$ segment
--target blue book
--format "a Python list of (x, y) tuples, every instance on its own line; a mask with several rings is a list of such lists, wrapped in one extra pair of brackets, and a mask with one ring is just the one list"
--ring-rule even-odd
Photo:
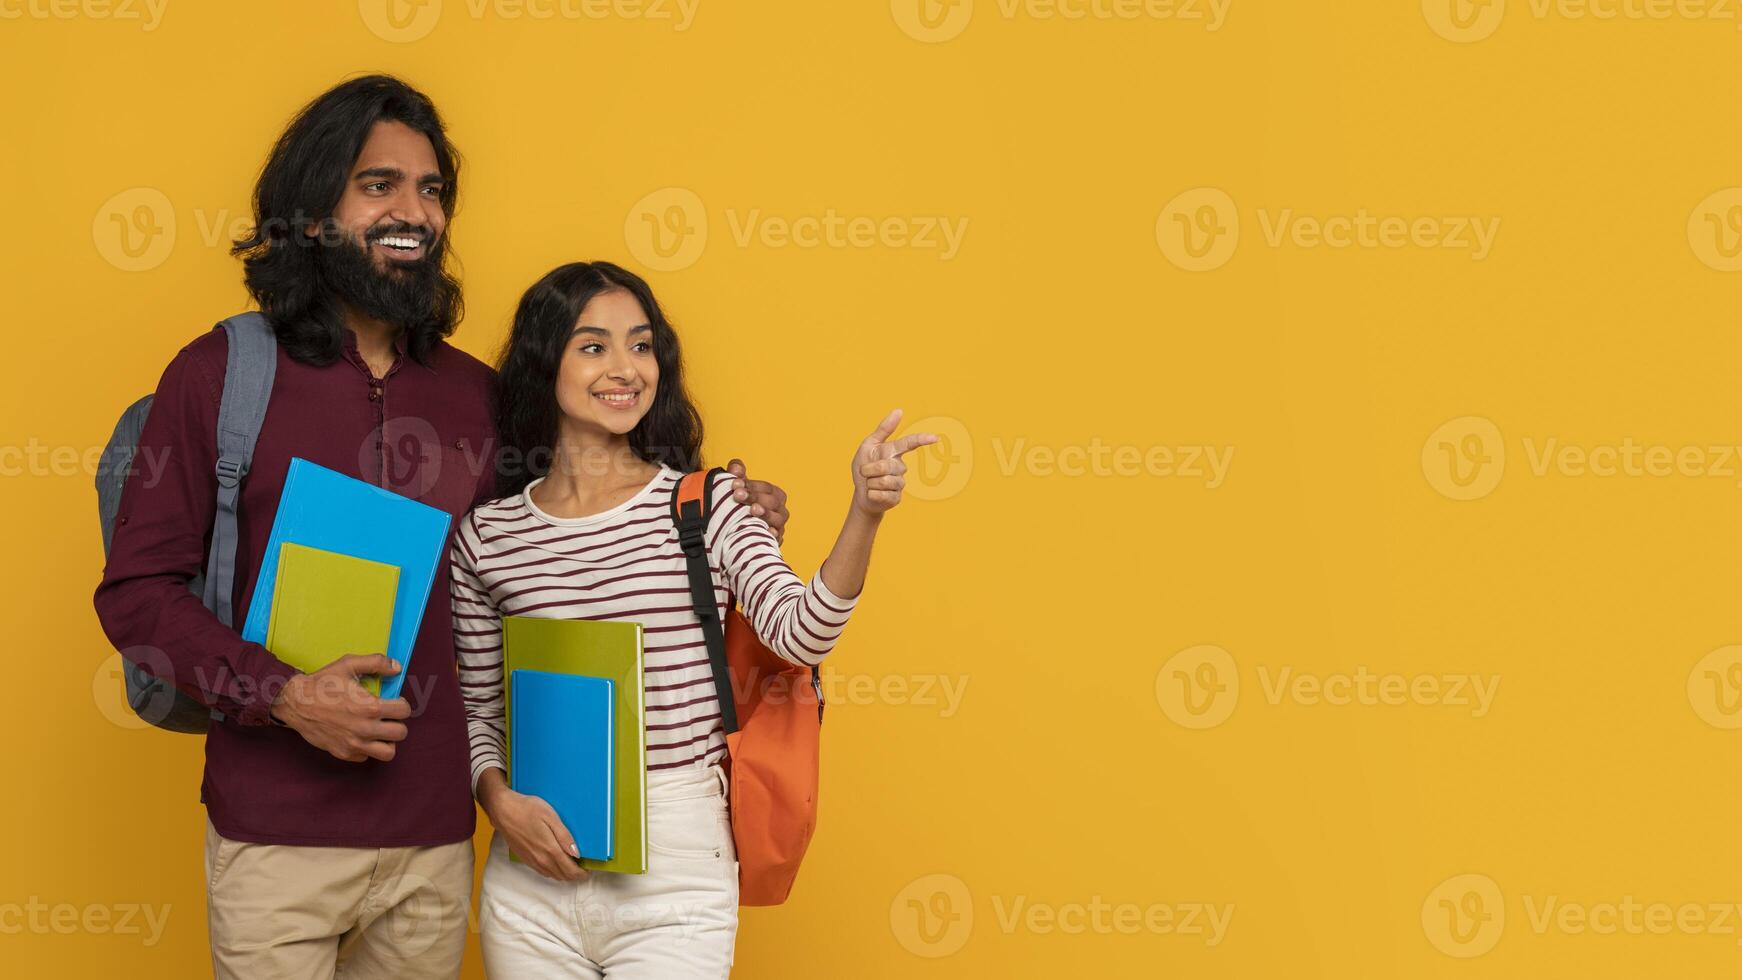
[(551, 805), (573, 838), (582, 857), (609, 861), (613, 855), (613, 680), (572, 674), (519, 669), (510, 674), (509, 780), (513, 791), (541, 798)]
[(354, 653), (382, 652), (401, 664), (401, 673), (380, 679), (380, 698), (397, 698), (410, 669), (410, 658), (448, 537), (452, 517), (446, 512), (299, 458), (292, 458), (241, 635), (247, 641), (266, 644), (282, 545), (287, 542), (399, 567), (399, 573), (387, 650)]

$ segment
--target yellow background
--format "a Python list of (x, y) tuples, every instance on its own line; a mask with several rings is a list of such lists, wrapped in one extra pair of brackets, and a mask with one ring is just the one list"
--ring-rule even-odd
[[(196, 739), (129, 729), (89, 599), (102, 563), (86, 454), (188, 339), (245, 303), (225, 242), (273, 138), (304, 101), (358, 71), (398, 72), (434, 97), (467, 161), (455, 233), (470, 307), (456, 344), (489, 359), (521, 290), (556, 263), (606, 257), (649, 271), (632, 233), (648, 194), (679, 187), (705, 211), (707, 238), (686, 267), (647, 273), (685, 339), (716, 462), (737, 454), (792, 494), (788, 560), (807, 573), (823, 558), (846, 505), (851, 450), (891, 406), (952, 429), (884, 528), (864, 603), (836, 654), (819, 833), (791, 903), (743, 915), (737, 972), (750, 976), (1700, 977), (1735, 972), (1742, 924), (1605, 935), (1537, 921), (1545, 903), (1740, 903), (1735, 672), (1741, 629), (1742, 464), (1713, 450), (1740, 442), (1734, 196), (1702, 201), (1742, 182), (1742, 133), (1731, 110), (1741, 11), (1612, 18), (1520, 0), (1448, 12), (1440, 2), (1231, 2), (1224, 21), (1006, 14), (997, 0), (920, 12), (904, 1), (701, 2), (688, 29), (642, 15), (536, 19), (447, 0), (421, 38), (392, 40), (375, 3), (169, 1), (153, 30), (106, 7), (1, 1), (0, 149), (7, 219), (0, 233), (0, 427), (8, 752), (0, 905), (169, 906), (161, 941), (80, 929), (0, 932), (0, 959), (12, 974), (183, 978), (207, 972)], [(1311, 246), (1265, 234), (1286, 209), (1291, 216), (1497, 219), (1493, 249)], [(752, 215), (788, 218), (836, 215), (968, 222), (958, 254), (896, 244), (801, 248), (733, 234)], [(1296, 675), (1498, 676), (1491, 711), (1430, 702), (1330, 705), (1268, 691), (1281, 669)], [(1233, 905), (1226, 936), (1046, 930), (1005, 916), (1026, 907)], [(1227, 479), (1057, 472), (1015, 447), (1233, 447)], [(1169, 258), (1170, 201), (1203, 187), (1233, 203), (1240, 236), (1223, 265), (1190, 272)], [(1707, 465), (1664, 475), (1606, 476), (1532, 461), (1549, 439), (1576, 446), (1697, 447)], [(1183, 650), (1220, 647), (1225, 720), (1201, 729), (1177, 722)], [(112, 223), (144, 201), (165, 245), (131, 272)], [(1448, 940), (1440, 908), (1498, 917)], [(61, 462), (18, 463), (29, 446), (66, 449)], [(1470, 466), (1493, 487), (1463, 501)], [(967, 686), (951, 714), (938, 681)]]

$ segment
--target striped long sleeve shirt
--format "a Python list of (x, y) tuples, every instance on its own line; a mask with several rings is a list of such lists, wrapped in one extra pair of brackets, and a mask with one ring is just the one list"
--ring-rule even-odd
[[(725, 740), (702, 628), (692, 609), (685, 561), (669, 507), (681, 473), (664, 466), (633, 498), (605, 512), (578, 518), (557, 518), (543, 512), (530, 500), (530, 491), (479, 506), (462, 522), (450, 555), (452, 611), (461, 688), (468, 721), (473, 786), (488, 767), (505, 768), (502, 616), (640, 622), (644, 630), (647, 769), (713, 765), (725, 752)], [(731, 476), (720, 473), (709, 487), (712, 505), (706, 539), (718, 612), (724, 621), (729, 595), (736, 598), (760, 639), (785, 660), (807, 666), (819, 663), (835, 644), (857, 601), (833, 595), (817, 572), (807, 586), (784, 561), (769, 525), (732, 497)]]

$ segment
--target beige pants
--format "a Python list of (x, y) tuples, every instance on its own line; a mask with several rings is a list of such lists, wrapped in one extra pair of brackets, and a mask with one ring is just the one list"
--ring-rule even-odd
[(471, 840), (441, 846), (386, 848), (307, 847), (239, 842), (222, 837), (207, 821), (205, 846), (210, 942), (217, 980), (302, 980), (458, 977), (466, 937), (474, 858)]

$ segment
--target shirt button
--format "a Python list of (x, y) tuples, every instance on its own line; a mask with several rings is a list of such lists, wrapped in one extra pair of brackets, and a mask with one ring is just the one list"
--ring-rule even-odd
[(378, 392), (372, 390), (369, 396), (369, 400), (374, 401), (378, 400), (379, 396)]

